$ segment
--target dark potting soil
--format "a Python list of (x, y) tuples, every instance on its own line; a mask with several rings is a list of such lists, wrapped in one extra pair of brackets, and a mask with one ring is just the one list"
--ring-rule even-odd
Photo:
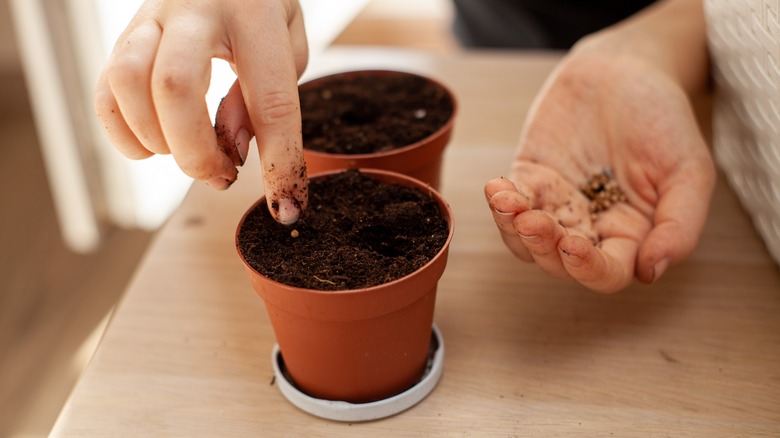
[(276, 281), (293, 286), (321, 290), (342, 290), (362, 288), (378, 285), (403, 277), (420, 268), (435, 256), (445, 243), (449, 232), (448, 224), (442, 215), (435, 199), (417, 190), (393, 184), (385, 184), (356, 170), (347, 171), (312, 180), (309, 187), (309, 206), (303, 217), (293, 226), (281, 225), (272, 218), (265, 203), (261, 203), (247, 215), (239, 234), (238, 246), (245, 259), (255, 270)]
[(304, 148), (333, 154), (361, 154), (381, 152), (409, 145), (428, 137), (442, 127), (453, 114), (453, 101), (445, 90), (421, 77), (409, 74), (393, 75), (358, 75), (348, 78), (335, 78), (315, 87), (299, 90), (302, 115), (302, 131)]

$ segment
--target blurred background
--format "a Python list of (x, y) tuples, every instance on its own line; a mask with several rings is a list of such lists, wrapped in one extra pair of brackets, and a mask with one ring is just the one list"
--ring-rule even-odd
[[(112, 311), (156, 230), (162, 225), (192, 184), (167, 156), (136, 162), (126, 160), (105, 142), (91, 110), (91, 96), (95, 80), (115, 40), (142, 1), (136, 0), (1, 0), (0, 9), (0, 171), (4, 182), (0, 187), (0, 437), (28, 437), (47, 436), (80, 373), (92, 355)], [(457, 47), (449, 31), (452, 13), (448, 0), (341, 0), (337, 2), (302, 0), (312, 52), (311, 64), (328, 45), (390, 45), (430, 51), (452, 51)], [(217, 61), (207, 101), (212, 112), (234, 78), (229, 68)]]

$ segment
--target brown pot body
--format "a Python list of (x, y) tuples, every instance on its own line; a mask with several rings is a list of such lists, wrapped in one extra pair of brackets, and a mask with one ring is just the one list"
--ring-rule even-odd
[[(449, 224), (449, 237), (440, 252), (422, 268), (400, 279), (370, 288), (339, 291), (322, 291), (293, 287), (276, 282), (255, 271), (239, 252), (254, 289), (263, 299), (289, 374), (298, 388), (315, 398), (362, 403), (384, 399), (404, 391), (419, 381), (425, 369), (431, 337), (437, 283), (444, 271), (453, 232), (452, 212), (441, 196), (419, 181), (400, 174), (378, 170), (360, 169), (365, 173), (383, 181), (416, 188), (431, 193), (438, 203)], [(236, 239), (244, 221), (242, 217)]]
[[(426, 77), (425, 79), (448, 93), (453, 103), (453, 112), (451, 117), (439, 130), (427, 137), (415, 143), (388, 151), (369, 154), (330, 154), (303, 148), (308, 172), (314, 174), (332, 170), (351, 168), (383, 169), (407, 175), (429, 184), (435, 189), (440, 188), (440, 179), (444, 150), (450, 139), (457, 110), (457, 104), (454, 94), (444, 85), (432, 79)], [(413, 75), (412, 73), (383, 70), (367, 70), (340, 73), (315, 79), (300, 85), (301, 89), (320, 86), (334, 79), (370, 75), (380, 76), (397, 75)]]

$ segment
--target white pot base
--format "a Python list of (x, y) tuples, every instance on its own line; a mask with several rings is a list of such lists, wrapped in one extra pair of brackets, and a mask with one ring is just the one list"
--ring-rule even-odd
[(319, 417), (338, 421), (355, 422), (375, 420), (391, 416), (404, 411), (415, 405), (427, 396), (437, 384), (442, 374), (444, 355), (444, 343), (440, 332), (434, 323), (432, 330), (432, 347), (436, 346), (429, 357), (424, 374), (420, 381), (412, 387), (401, 393), (383, 400), (373, 402), (356, 404), (343, 401), (326, 400), (314, 398), (302, 392), (289, 381), (284, 370), (283, 359), (278, 344), (274, 346), (272, 353), (272, 360), (276, 382), (283, 395), (295, 406), (306, 412)]

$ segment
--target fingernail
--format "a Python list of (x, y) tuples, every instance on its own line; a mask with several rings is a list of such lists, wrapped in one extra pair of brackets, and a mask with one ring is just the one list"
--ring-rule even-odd
[(510, 212), (503, 212), (499, 210), (495, 209), (493, 210), (498, 214), (502, 216), (510, 216), (515, 214), (516, 213)]
[(210, 186), (218, 190), (225, 190), (231, 186), (233, 182), (225, 178), (221, 177), (215, 177), (205, 182)]
[(278, 204), (277, 216), (278, 220), (281, 224), (288, 225), (295, 223), (299, 218), (301, 212), (299, 206), (298, 202), (292, 199), (287, 198), (279, 199)]
[(251, 139), (249, 134), (247, 130), (243, 128), (240, 128), (236, 135), (235, 142), (235, 146), (239, 155), (241, 159), (241, 166), (245, 163), (248, 153), (249, 143)]
[(526, 235), (520, 234), (518, 233), (522, 239), (528, 243), (535, 244), (539, 243), (543, 240), (541, 235)]
[(578, 267), (582, 265), (583, 263), (582, 259), (578, 256), (573, 254), (571, 254), (562, 249), (560, 251), (563, 255), (563, 259), (565, 263), (573, 267)]
[(653, 278), (652, 283), (658, 280), (668, 267), (669, 263), (669, 258), (665, 258), (655, 264), (653, 270)]

